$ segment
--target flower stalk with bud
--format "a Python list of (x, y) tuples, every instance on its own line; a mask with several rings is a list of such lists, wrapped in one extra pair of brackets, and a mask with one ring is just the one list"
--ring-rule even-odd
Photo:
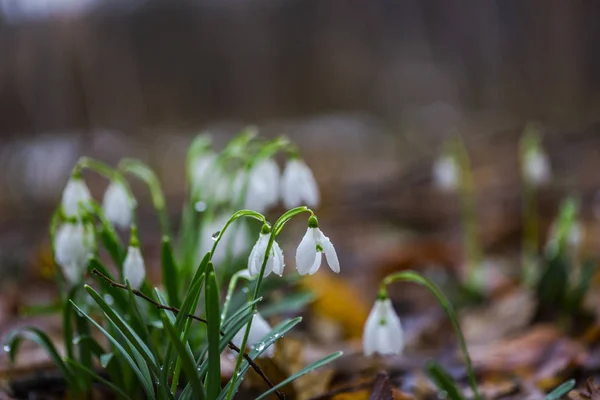
[(363, 339), (363, 350), (367, 356), (375, 353), (384, 354), (399, 354), (403, 349), (402, 329), (399, 319), (391, 307), (387, 293), (387, 286), (397, 281), (409, 281), (423, 286), (431, 292), (445, 312), (453, 327), (466, 365), (468, 378), (475, 400), (481, 400), (469, 352), (453, 306), (444, 294), (433, 282), (414, 271), (403, 271), (388, 275), (381, 283), (378, 298), (365, 325)]
[(482, 261), (481, 248), (477, 223), (477, 213), (475, 187), (467, 148), (460, 138), (456, 139), (446, 144), (446, 148), (443, 154), (434, 167), (434, 176), (439, 186), (446, 190), (457, 190), (460, 203), (462, 231), (462, 238), (465, 267), (465, 282), (467, 287), (477, 292), (481, 291), (483, 278), (479, 270)]
[(527, 286), (531, 287), (536, 284), (540, 274), (537, 257), (539, 246), (539, 218), (537, 208), (537, 189), (549, 182), (551, 175), (549, 161), (541, 146), (541, 140), (538, 133), (539, 127), (535, 124), (531, 123), (525, 128), (525, 132), (520, 141), (519, 150), (522, 184), (522, 202), (523, 224), (521, 269), (522, 273), (521, 280)]

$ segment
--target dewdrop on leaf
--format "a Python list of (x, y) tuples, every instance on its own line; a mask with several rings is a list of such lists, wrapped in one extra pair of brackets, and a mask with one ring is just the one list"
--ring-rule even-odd
[(340, 267), (336, 251), (329, 238), (325, 236), (318, 227), (318, 221), (315, 216), (311, 216), (308, 221), (308, 228), (298, 247), (296, 254), (296, 267), (300, 275), (313, 274), (317, 272), (321, 264), (322, 258), (322, 253), (325, 253), (327, 261), (332, 271), (339, 273)]
[(112, 180), (106, 190), (103, 199), (102, 209), (107, 219), (116, 227), (122, 229), (126, 229), (130, 228), (133, 216), (133, 210), (135, 206), (135, 201), (130, 196), (123, 183), (117, 180)]
[[(269, 334), (272, 329), (266, 320), (257, 312), (253, 317), (251, 326), (247, 341), (247, 346), (254, 348)], [(233, 338), (232, 341), (236, 346), (241, 347), (247, 326), (245, 326), (239, 330)], [(259, 357), (273, 357), (275, 349), (272, 343)]]
[(87, 186), (81, 177), (78, 173), (74, 173), (72, 177), (68, 181), (63, 191), (61, 203), (64, 215), (67, 217), (72, 217), (79, 216), (81, 213), (80, 205), (87, 206), (91, 200), (91, 195)]
[(400, 319), (394, 310), (389, 298), (385, 295), (377, 299), (368, 317), (364, 327), (363, 338), (363, 353), (367, 356), (377, 353), (382, 355), (391, 354), (401, 354), (404, 348), (404, 338), (403, 331)]
[(320, 199), (320, 195), (317, 183), (312, 172), (305, 162), (297, 158), (293, 158), (288, 161), (282, 176), (281, 189), (281, 197), (286, 208), (291, 208), (303, 205), (314, 207), (318, 206)]
[(455, 191), (459, 187), (460, 181), (460, 170), (458, 164), (454, 158), (448, 155), (443, 155), (433, 164), (433, 175), (436, 186), (445, 191)]

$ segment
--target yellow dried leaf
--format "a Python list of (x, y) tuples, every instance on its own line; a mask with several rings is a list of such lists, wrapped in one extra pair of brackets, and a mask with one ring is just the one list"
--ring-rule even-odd
[(362, 336), (363, 327), (368, 315), (370, 308), (360, 296), (358, 290), (350, 285), (346, 280), (328, 273), (320, 272), (314, 275), (304, 277), (301, 284), (315, 294), (315, 300), (311, 306), (313, 311), (318, 315), (334, 321), (340, 324), (343, 328), (347, 336), (351, 338), (357, 338)]

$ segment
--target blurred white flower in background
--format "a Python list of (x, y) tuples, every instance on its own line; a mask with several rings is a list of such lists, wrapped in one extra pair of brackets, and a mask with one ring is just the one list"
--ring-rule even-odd
[(445, 191), (455, 191), (458, 189), (460, 182), (460, 170), (455, 158), (448, 155), (441, 155), (436, 161), (433, 166), (433, 175), (434, 181), (437, 187)]
[(311, 207), (317, 207), (320, 201), (320, 195), (318, 186), (311, 170), (304, 161), (292, 157), (288, 162), (282, 175), (281, 192), (283, 203), (286, 208), (291, 208), (303, 205)]

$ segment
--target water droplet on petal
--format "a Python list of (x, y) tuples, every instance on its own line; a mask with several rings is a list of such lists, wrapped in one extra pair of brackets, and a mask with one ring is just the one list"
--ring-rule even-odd
[(11, 350), (10, 346), (6, 345), (4, 347), (3, 345), (3, 350), (8, 353), (8, 352), (12, 351)]
[(218, 231), (212, 234), (212, 239), (216, 241), (220, 234), (220, 231)]

